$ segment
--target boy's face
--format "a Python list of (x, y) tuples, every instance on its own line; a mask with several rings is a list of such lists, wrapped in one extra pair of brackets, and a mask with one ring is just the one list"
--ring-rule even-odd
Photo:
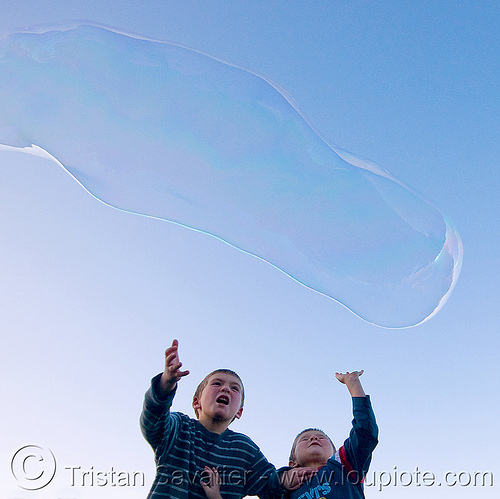
[(293, 465), (303, 466), (318, 465), (325, 465), (330, 457), (334, 454), (335, 450), (329, 438), (323, 433), (317, 430), (309, 430), (300, 435), (297, 440), (295, 446), (295, 462)]
[(198, 418), (200, 422), (209, 421), (231, 422), (236, 418), (240, 418), (243, 410), (242, 403), (242, 386), (238, 378), (231, 374), (227, 373), (214, 373), (209, 379), (200, 396), (193, 398), (193, 407), (198, 413)]

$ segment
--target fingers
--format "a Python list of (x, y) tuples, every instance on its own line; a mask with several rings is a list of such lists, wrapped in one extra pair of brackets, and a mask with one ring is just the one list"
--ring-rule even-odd
[(211, 483), (212, 483), (212, 469), (207, 466), (204, 467), (204, 471), (203, 473), (200, 481), (203, 488), (209, 488)]
[[(179, 359), (178, 354), (178, 341), (179, 340), (175, 339), (172, 341), (172, 345), (165, 350), (165, 363), (171, 373), (179, 370), (182, 365)], [(184, 371), (184, 376), (189, 371)]]
[(201, 484), (203, 488), (209, 488), (219, 484), (219, 475), (217, 470), (215, 467), (211, 468), (209, 466), (205, 466), (204, 469), (204, 476), (202, 477)]
[(357, 371), (342, 373), (336, 372), (335, 375), (338, 378), (336, 379), (340, 379), (340, 377), (350, 376), (354, 376), (358, 377), (362, 375), (364, 372), (364, 370), (359, 370), (361, 371)]
[(181, 366), (182, 368), (182, 364), (183, 363), (179, 362), (173, 364), (169, 364), (168, 360), (166, 363), (166, 369), (170, 374), (174, 375), (179, 378), (183, 377), (189, 374), (189, 370), (181, 371), (180, 370)]
[[(181, 378), (186, 376), (189, 375), (190, 371), (189, 370), (181, 371), (177, 370), (176, 374), (177, 376), (177, 377)], [(180, 365), (182, 365), (181, 363)]]
[(179, 363), (174, 363), (166, 362), (168, 371), (172, 373), (173, 373), (179, 370), (182, 365), (182, 363), (178, 362)]
[(298, 471), (304, 479), (315, 475), (318, 473), (318, 469), (316, 468), (302, 467), (296, 467), (298, 468), (294, 468), (294, 470)]
[(284, 471), (281, 475), (280, 480), (283, 487), (289, 491), (293, 491), (299, 488), (309, 479), (313, 476), (317, 474), (318, 470), (316, 468), (302, 467), (297, 467)]
[(167, 348), (165, 352), (165, 356), (166, 358), (173, 354), (176, 355), (177, 355), (178, 345), (178, 340), (176, 339), (174, 339), (171, 346)]
[(178, 341), (179, 340), (175, 339), (172, 341), (172, 345), (165, 350), (165, 373), (169, 379), (178, 380), (185, 376), (189, 374), (189, 370), (181, 371), (182, 364), (179, 359), (178, 352)]
[(172, 366), (180, 363), (177, 353), (176, 352), (165, 356), (165, 365), (168, 366)]

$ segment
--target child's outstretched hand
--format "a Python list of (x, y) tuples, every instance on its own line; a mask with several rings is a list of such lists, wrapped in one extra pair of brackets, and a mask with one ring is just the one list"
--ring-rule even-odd
[(346, 384), (350, 381), (352, 381), (360, 377), (364, 372), (364, 370), (360, 370), (362, 371), (354, 371), (350, 373), (349, 372), (343, 373), (335, 373), (336, 378), (342, 383)]
[(205, 466), (203, 476), (201, 480), (201, 484), (206, 495), (210, 499), (222, 499), (222, 496), (220, 494), (220, 480), (218, 472), (216, 468), (212, 468)]
[(364, 370), (357, 371), (342, 373), (336, 373), (335, 375), (338, 380), (342, 383), (346, 385), (352, 397), (365, 397), (366, 395), (362, 387), (359, 377), (363, 374)]
[(178, 352), (178, 341), (174, 339), (171, 346), (165, 350), (165, 370), (161, 377), (160, 384), (163, 390), (167, 393), (171, 392), (175, 388), (178, 381), (183, 377), (189, 374), (189, 371), (180, 371), (182, 364), (179, 359)]

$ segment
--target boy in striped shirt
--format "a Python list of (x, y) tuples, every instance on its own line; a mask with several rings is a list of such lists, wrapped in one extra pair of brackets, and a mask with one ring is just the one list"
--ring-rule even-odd
[[(148, 499), (177, 499), (206, 498), (201, 482), (204, 468), (218, 469), (221, 492), (225, 499), (240, 499), (247, 495), (255, 495), (266, 499), (282, 495), (283, 489), (274, 466), (267, 461), (257, 446), (248, 436), (228, 430), (229, 423), (242, 416), (244, 397), (243, 383), (234, 371), (223, 369), (212, 372), (201, 382), (196, 391), (192, 403), (197, 419), (193, 419), (182, 413), (170, 411), (179, 380), (190, 373), (182, 370), (178, 354), (178, 343), (175, 339), (165, 353), (165, 372), (154, 377), (146, 395), (140, 421), (142, 433), (154, 450), (157, 472)], [(289, 479), (288, 489), (296, 488), (308, 475), (308, 469), (299, 478)], [(289, 478), (284, 475), (283, 480)]]

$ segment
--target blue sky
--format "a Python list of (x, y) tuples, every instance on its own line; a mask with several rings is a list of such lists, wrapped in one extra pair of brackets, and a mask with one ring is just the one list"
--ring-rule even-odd
[[(2, 327), (5, 339), (0, 358), (4, 371), (1, 395), (8, 410), (2, 412), (1, 496), (8, 498), (96, 497), (144, 498), (154, 474), (152, 453), (139, 431), (137, 421), (148, 380), (162, 369), (163, 350), (177, 336), (183, 362), (192, 374), (182, 382), (174, 408), (189, 413), (192, 392), (205, 373), (224, 364), (241, 373), (248, 393), (245, 413), (232, 429), (250, 434), (274, 465), (285, 464), (293, 436), (305, 426), (320, 426), (340, 445), (349, 430), (351, 415), (347, 392), (334, 378), (334, 372), (364, 368), (363, 385), (371, 395), (382, 435), (371, 468), (375, 473), (430, 471), (440, 479), (447, 473), (500, 472), (500, 462), (494, 444), (498, 439), (498, 353), (499, 203), (497, 198), (499, 145), (498, 26), (500, 9), (495, 2), (444, 3), (426, 2), (252, 2), (108, 2), (2, 2), (1, 34), (20, 27), (85, 19), (156, 39), (179, 43), (265, 76), (288, 91), (317, 130), (333, 144), (376, 161), (451, 217), (464, 242), (464, 264), (458, 284), (445, 307), (432, 320), (409, 330), (382, 329), (366, 323), (335, 302), (301, 286), (267, 264), (204, 235), (168, 223), (125, 214), (97, 202), (54, 162), (8, 150), (0, 155), (2, 195)], [(9, 468), (15, 451), (28, 443), (51, 449), (59, 466), (53, 482), (44, 489), (30, 492), (19, 488)], [(366, 497), (400, 498), (497, 497), (499, 487), (392, 485), (379, 490), (378, 484), (367, 488)], [(109, 471), (111, 466), (124, 472), (143, 471), (146, 487), (71, 485), (71, 467), (77, 483), (84, 470)]]

